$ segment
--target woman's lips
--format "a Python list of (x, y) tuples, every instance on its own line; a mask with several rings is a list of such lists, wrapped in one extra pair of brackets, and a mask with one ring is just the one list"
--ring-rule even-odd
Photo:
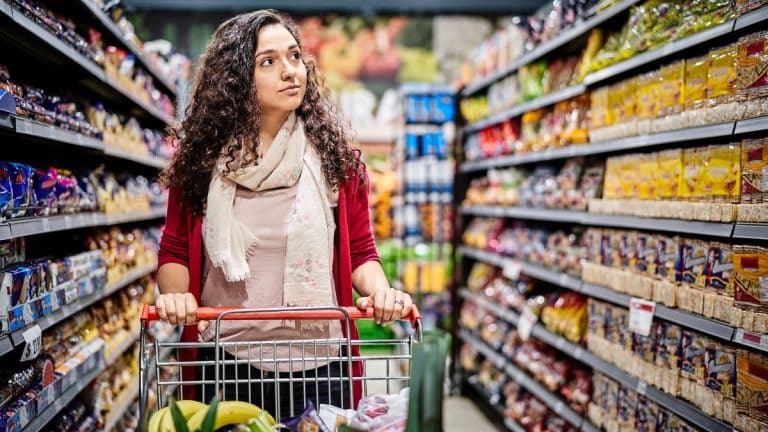
[(293, 86), (280, 90), (281, 94), (282, 93), (289, 96), (295, 96), (299, 94), (300, 92), (300, 87), (298, 86)]

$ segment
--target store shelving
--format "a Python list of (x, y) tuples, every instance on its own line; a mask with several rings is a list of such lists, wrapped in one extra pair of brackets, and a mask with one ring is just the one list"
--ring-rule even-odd
[(130, 152), (110, 147), (105, 147), (104, 151), (106, 155), (126, 160), (128, 160), (154, 168), (163, 169), (167, 165), (167, 161), (158, 157), (137, 155)]
[(768, 241), (768, 224), (736, 224), (734, 228), (733, 239), (745, 240)]
[(577, 428), (581, 426), (586, 420), (573, 410), (557, 396), (556, 396), (527, 374), (518, 368), (507, 358), (490, 347), (484, 342), (474, 336), (469, 332), (465, 330), (461, 330), (459, 334), (460, 338), (474, 348), (495, 365), (497, 369), (504, 371), (508, 377), (522, 386), (538, 399), (548, 406), (551, 410)]
[[(63, 306), (59, 309), (37, 321), (33, 325), (38, 325), (42, 331), (50, 328), (84, 309), (124, 288), (134, 282), (155, 271), (156, 264), (150, 265), (141, 267), (130, 270), (117, 282), (109, 284), (89, 295), (81, 298), (74, 302)], [(29, 327), (29, 326), (6, 335), (0, 336), (0, 357), (12, 351), (15, 346), (24, 343), (23, 334)]]
[(736, 238), (736, 228), (738, 228), (740, 237), (761, 234), (768, 237), (768, 225), (707, 222), (676, 219), (648, 218), (633, 216), (610, 215), (568, 210), (494, 206), (465, 206), (460, 210), (466, 215), (515, 218), (562, 223), (578, 224), (588, 226), (597, 226), (658, 231), (723, 238)]
[[(696, 127), (686, 128), (670, 131), (576, 145), (541, 151), (468, 161), (461, 164), (459, 170), (464, 173), (485, 170), (491, 168), (504, 167), (576, 157), (603, 154), (629, 150), (640, 150), (664, 144), (670, 144), (696, 140), (715, 138), (725, 138), (735, 135), (752, 132), (768, 130), (768, 118), (761, 117), (756, 119), (744, 120)], [(740, 121), (742, 126), (736, 129)]]
[(31, 432), (40, 431), (52, 420), (90, 384), (105, 368), (103, 358), (100, 358), (97, 366), (80, 379), (76, 381), (75, 385), (69, 388), (61, 395), (49, 406), (43, 411), (38, 413), (22, 430)]
[(491, 402), (491, 396), (488, 391), (479, 384), (470, 380), (467, 384), (477, 395), (482, 396), (480, 400), (485, 401), (487, 406), (494, 411), (495, 414), (504, 419), (504, 426), (511, 432), (525, 432), (527, 431), (513, 420), (506, 418), (503, 406)]
[(575, 24), (570, 28), (561, 32), (554, 38), (540, 45), (534, 49), (520, 57), (501, 70), (466, 86), (461, 95), (465, 97), (476, 93), (512, 73), (521, 67), (542, 57), (550, 53), (564, 45), (585, 34), (597, 26), (619, 14), (625, 11), (635, 4), (639, 0), (624, 0), (618, 4), (586, 20)]
[(153, 75), (155, 81), (159, 82), (175, 96), (177, 93), (177, 86), (169, 80), (166, 76), (159, 71), (155, 65), (148, 60), (141, 50), (131, 41), (125, 38), (122, 32), (112, 20), (91, 0), (79, 0), (80, 4), (86, 8), (102, 25), (107, 30), (127, 48), (143, 66), (148, 71)]
[(118, 422), (134, 404), (134, 402), (138, 396), (139, 392), (139, 381), (137, 376), (131, 382), (118, 396), (111, 404), (112, 408), (106, 417), (104, 427), (100, 430), (105, 431), (112, 431)]
[[(464, 247), (460, 249), (460, 253), (464, 256), (503, 268), (514, 265), (520, 267), (520, 273), (565, 288), (584, 294), (588, 296), (628, 308), (632, 297), (608, 288), (584, 282), (578, 278), (562, 273), (502, 256), (494, 253)], [(699, 331), (724, 341), (737, 342), (734, 337), (738, 330), (728, 324), (699, 315), (657, 304), (655, 310), (654, 316), (679, 325)], [(765, 345), (768, 347), (768, 340)]]
[[(33, 36), (43, 42), (48, 49), (52, 50), (54, 56), (63, 56), (86, 71), (94, 78), (104, 84), (107, 89), (125, 99), (129, 100), (137, 107), (150, 114), (157, 119), (169, 125), (174, 123), (174, 118), (143, 100), (125, 88), (114, 79), (106, 75), (105, 71), (95, 63), (64, 43), (55, 36), (22, 14), (14, 10), (4, 0), (0, 0), (0, 13), (19, 27), (25, 32), (25, 37)], [(43, 51), (37, 55), (47, 55)]]
[[(628, 374), (609, 363), (599, 358), (582, 347), (554, 334), (540, 324), (535, 324), (531, 332), (531, 336), (549, 345), (616, 381), (625, 387), (633, 390), (707, 431), (733, 431), (732, 427), (720, 421), (707, 416), (694, 406), (662, 391), (651, 385)], [(482, 307), (502, 319), (516, 325), (519, 315), (516, 311), (505, 309), (488, 301), (464, 288), (460, 290), (460, 296)], [(467, 336), (473, 339), (472, 344), (482, 352), (495, 356), (491, 361), (508, 363), (506, 359), (466, 332), (462, 332), (462, 337), (465, 341)], [(475, 346), (482, 343), (482, 348)]]
[(502, 122), (507, 119), (517, 117), (527, 112), (542, 108), (579, 95), (585, 92), (586, 86), (581, 84), (577, 84), (527, 102), (523, 103), (483, 120), (470, 124), (465, 127), (465, 132), (469, 134), (479, 131), (485, 128)]
[(14, 220), (0, 225), (0, 240), (30, 236), (52, 232), (71, 230), (90, 227), (106, 226), (153, 220), (165, 217), (165, 207), (157, 207), (145, 212), (109, 215), (94, 212), (68, 215), (60, 215), (22, 220)]

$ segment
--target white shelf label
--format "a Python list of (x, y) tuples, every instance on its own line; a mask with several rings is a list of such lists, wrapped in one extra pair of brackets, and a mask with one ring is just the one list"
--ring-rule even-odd
[(646, 381), (639, 380), (636, 387), (636, 392), (641, 395), (644, 396), (646, 395), (647, 385)]
[(42, 346), (42, 331), (39, 325), (34, 325), (25, 331), (22, 335), (25, 344), (23, 352), (21, 357), (20, 362), (25, 362), (37, 358), (40, 353)]
[(521, 263), (516, 260), (508, 260), (504, 263), (503, 270), (503, 274), (507, 279), (515, 280), (519, 279), (521, 273), (522, 267)]
[(525, 307), (518, 321), (518, 333), (521, 339), (525, 341), (529, 339), (530, 337), (533, 326), (536, 324), (538, 317), (527, 307)]
[(642, 299), (632, 298), (630, 302), (629, 327), (630, 330), (639, 335), (647, 337), (650, 334), (656, 303)]

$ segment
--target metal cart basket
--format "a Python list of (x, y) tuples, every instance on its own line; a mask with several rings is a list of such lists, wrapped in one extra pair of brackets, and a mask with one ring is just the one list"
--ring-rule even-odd
[[(218, 308), (200, 307), (197, 312), (198, 320), (208, 320), (216, 335), (208, 342), (150, 342), (147, 332), (152, 322), (159, 320), (155, 306), (145, 306), (142, 313), (140, 367), (140, 425), (144, 426), (154, 410), (167, 406), (168, 398), (183, 399), (190, 385), (195, 387), (196, 399), (207, 403), (206, 395), (216, 395), (221, 400), (235, 400), (246, 401), (274, 411), (270, 412), (277, 421), (297, 415), (293, 406), (305, 406), (308, 400), (326, 399), (347, 409), (354, 406), (354, 388), (362, 389), (362, 395), (396, 392), (408, 385), (413, 344), (422, 338), (421, 317), (416, 307), (406, 320), (412, 324), (404, 337), (385, 340), (357, 340), (346, 337), (326, 338), (294, 340), (226, 340), (222, 336), (222, 325), (238, 325), (247, 332), (248, 322), (261, 321), (286, 325), (308, 324), (308, 328), (336, 328), (332, 334), (349, 335), (354, 320), (373, 319), (372, 309), (366, 312), (350, 307), (274, 308), (266, 309)], [(197, 378), (184, 380), (183, 368), (194, 368)], [(150, 407), (149, 398), (150, 386), (155, 379), (156, 397)], [(196, 355), (180, 361), (183, 350), (195, 350)], [(364, 373), (353, 373), (362, 367)], [(364, 347), (365, 355), (357, 354)]]

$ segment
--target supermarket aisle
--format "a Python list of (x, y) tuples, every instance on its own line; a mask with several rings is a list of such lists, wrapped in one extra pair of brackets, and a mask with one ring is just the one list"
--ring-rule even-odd
[(445, 399), (444, 412), (445, 415), (444, 420), (445, 432), (464, 432), (468, 431), (477, 432), (489, 432), (497, 430), (489, 421), (483, 413), (478, 409), (477, 405), (468, 398), (456, 397), (450, 397)]

